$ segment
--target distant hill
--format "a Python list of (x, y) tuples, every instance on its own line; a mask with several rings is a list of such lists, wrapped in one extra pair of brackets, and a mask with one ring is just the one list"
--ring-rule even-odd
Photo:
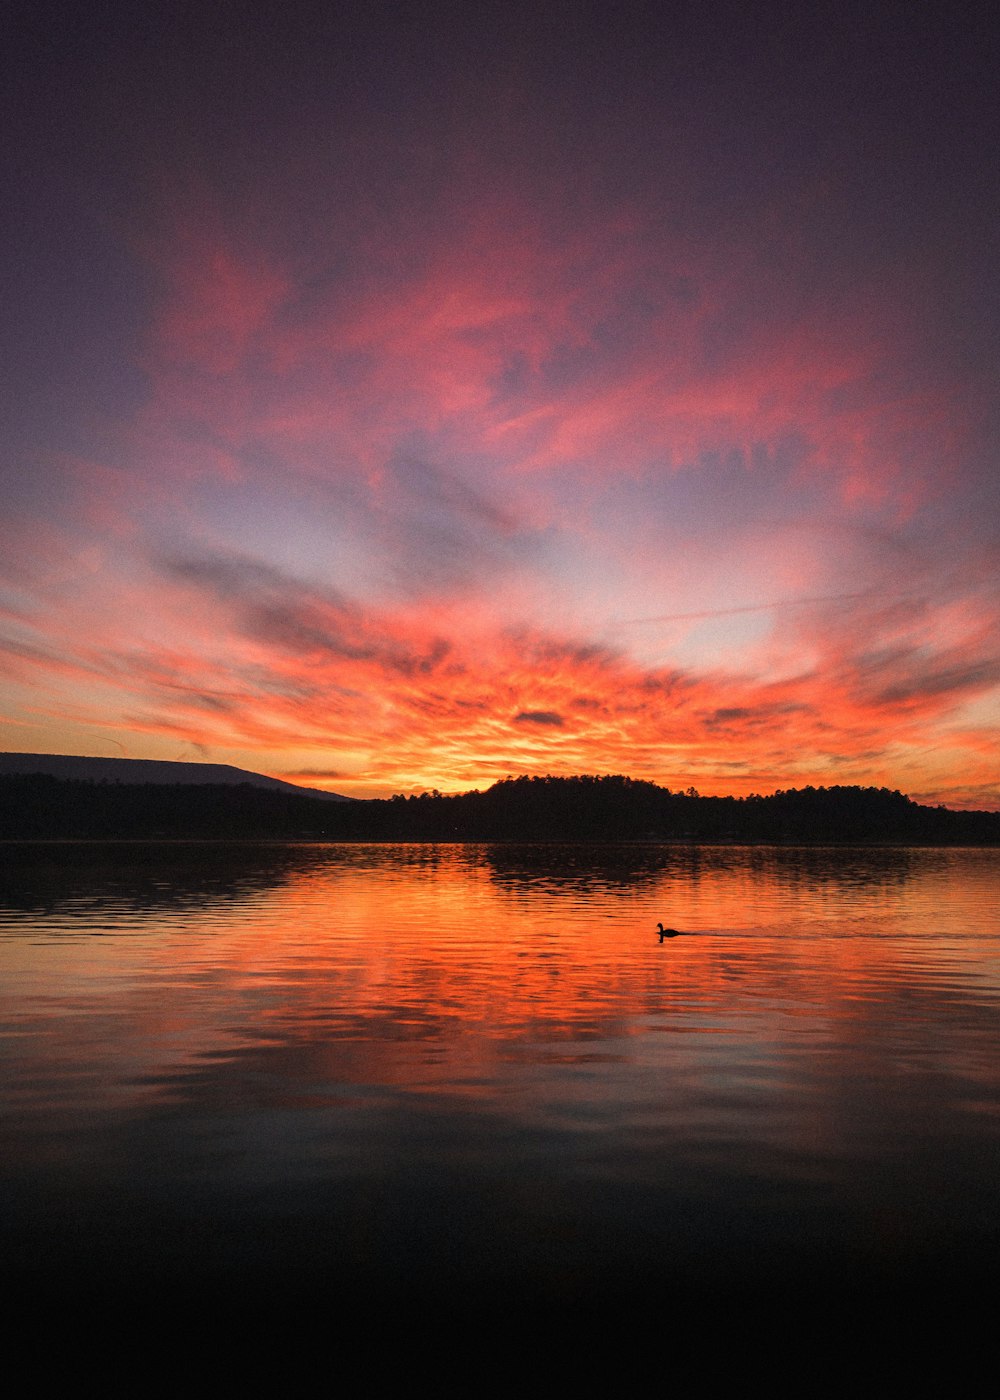
[(0, 753), (0, 776), (38, 774), (65, 780), (124, 785), (248, 785), (272, 791), (339, 802), (353, 802), (351, 798), (327, 791), (302, 787), (280, 780), (229, 765), (108, 757), (15, 753)]

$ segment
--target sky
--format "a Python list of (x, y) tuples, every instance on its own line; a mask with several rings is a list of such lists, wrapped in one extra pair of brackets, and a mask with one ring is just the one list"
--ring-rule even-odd
[(998, 483), (998, 25), (985, 6), (666, 4), (165, 4), (13, 5), (3, 50), (3, 308), (0, 326), (0, 749), (221, 762), (358, 797), (482, 788), (511, 773), (619, 773), (712, 795), (842, 783), (894, 787), (925, 803), (1000, 809), (1000, 487)]

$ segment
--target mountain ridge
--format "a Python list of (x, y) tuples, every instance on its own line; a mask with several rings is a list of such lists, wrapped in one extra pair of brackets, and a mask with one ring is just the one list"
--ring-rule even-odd
[(231, 765), (117, 757), (0, 752), (0, 776), (22, 776), (40, 774), (62, 780), (111, 783), (122, 785), (158, 784), (191, 786), (208, 785), (248, 785), (272, 791), (330, 801), (350, 803), (356, 799), (328, 791), (301, 786)]

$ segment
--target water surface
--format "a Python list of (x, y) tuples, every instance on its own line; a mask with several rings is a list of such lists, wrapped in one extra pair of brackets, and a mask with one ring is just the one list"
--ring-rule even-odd
[[(180, 1279), (226, 1288), (303, 1286), (337, 1297), (469, 1296), (497, 1290), (548, 1300), (605, 1298), (652, 1288), (710, 1295), (818, 1285), (954, 1288), (992, 1273), (998, 1257), (997, 1155), (1000, 1121), (1000, 862), (995, 851), (626, 846), (240, 846), (8, 845), (2, 849), (3, 1237), (6, 1274), (19, 1286), (148, 1288)], [(684, 933), (659, 944), (657, 920)]]

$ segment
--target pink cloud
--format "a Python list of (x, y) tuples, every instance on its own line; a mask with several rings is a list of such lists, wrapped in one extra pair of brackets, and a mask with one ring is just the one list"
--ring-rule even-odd
[[(498, 199), (483, 208), (457, 210), (453, 228), (403, 230), (401, 246), (341, 247), (338, 251), (360, 274), (304, 301), (308, 274), (261, 250), (246, 252), (182, 229), (178, 251), (165, 256), (166, 296), (150, 338), (154, 398), (144, 418), (153, 435), (172, 436), (175, 469), (198, 457), (202, 470), (237, 477), (247, 469), (245, 449), (257, 442), (291, 470), (362, 474), (377, 482), (380, 465), (417, 433), (434, 436), (447, 456), (473, 453), (490, 473), (522, 468), (641, 475), (654, 467), (696, 464), (703, 453), (749, 450), (795, 437), (802, 443), (801, 470), (828, 478), (847, 507), (875, 505), (908, 515), (955, 448), (945, 395), (898, 376), (900, 318), (874, 310), (861, 298), (821, 320), (788, 300), (775, 276), (743, 257), (731, 268), (728, 248), (697, 252), (682, 242), (653, 242), (638, 220), (602, 219), (574, 232), (516, 201)], [(651, 289), (642, 314), (629, 310), (636, 285)], [(695, 290), (685, 299), (662, 292), (671, 279)]]
[[(995, 688), (998, 608), (974, 577), (948, 589), (935, 559), (908, 604), (905, 561), (872, 565), (891, 546), (845, 543), (844, 520), (911, 523), (957, 469), (961, 437), (948, 385), (910, 374), (905, 316), (862, 293), (818, 312), (775, 271), (719, 242), (699, 248), (623, 214), (581, 220), (501, 194), (483, 204), (455, 199), (438, 227), (333, 229), (329, 245), (296, 260), (274, 240), (191, 203), (146, 244), (161, 285), (147, 338), (148, 402), (101, 459), (64, 457), (58, 465), (66, 526), (39, 530), (36, 558), (19, 558), (36, 630), (11, 633), (7, 664), (18, 685), (52, 688), (68, 716), (213, 747), (317, 754), (354, 773), (357, 790), (470, 785), (510, 771), (623, 771), (675, 784), (742, 790), (770, 772), (775, 786), (842, 773), (886, 775), (905, 746), (946, 745), (968, 790), (989, 779), (989, 758), (976, 727), (945, 728), (960, 705)], [(640, 612), (665, 623), (661, 651), (612, 619)], [(722, 635), (697, 654), (689, 624), (715, 621)], [(736, 627), (760, 598), (766, 605), (759, 637)], [(74, 678), (98, 690), (74, 698)]]

